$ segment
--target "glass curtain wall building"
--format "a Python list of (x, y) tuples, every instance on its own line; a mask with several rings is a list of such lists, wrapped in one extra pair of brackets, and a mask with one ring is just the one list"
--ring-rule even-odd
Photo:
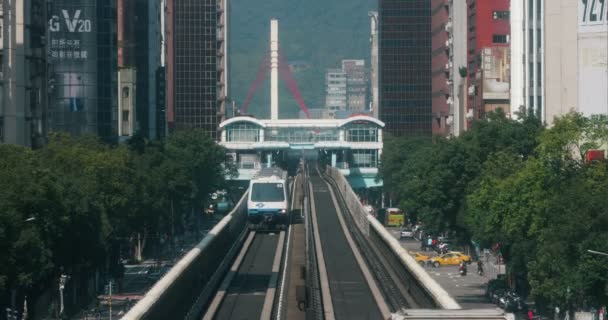
[(431, 97), (432, 93), (431, 72), (431, 1), (425, 0), (379, 0), (379, 67), (380, 71), (379, 88), (379, 118), (386, 124), (385, 131), (394, 136), (417, 135), (431, 135), (432, 129), (432, 108)]
[[(116, 1), (88, 0), (57, 0), (49, 4), (49, 42), (48, 49), (50, 82), (54, 84), (49, 90), (49, 127), (51, 131), (65, 131), (77, 136), (86, 133), (96, 134), (105, 141), (114, 141), (117, 136), (117, 80)], [(65, 16), (78, 20), (78, 25), (67, 23)]]
[(219, 0), (202, 0), (198, 1), (172, 0), (173, 8), (172, 14), (173, 24), (172, 41), (168, 45), (174, 47), (169, 52), (172, 65), (174, 86), (169, 98), (173, 98), (173, 108), (169, 117), (169, 124), (173, 129), (194, 128), (202, 128), (216, 140), (219, 120), (218, 83), (218, 49), (221, 33), (218, 38), (218, 5), (223, 1)]

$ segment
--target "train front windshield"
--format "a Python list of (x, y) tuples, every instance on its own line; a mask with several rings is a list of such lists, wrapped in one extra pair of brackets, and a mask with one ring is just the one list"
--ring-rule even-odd
[(252, 185), (251, 197), (251, 201), (258, 202), (280, 202), (285, 200), (283, 184), (281, 183), (256, 183)]

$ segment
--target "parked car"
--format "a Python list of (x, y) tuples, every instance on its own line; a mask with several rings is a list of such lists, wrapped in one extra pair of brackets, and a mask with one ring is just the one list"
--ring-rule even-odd
[(497, 279), (493, 279), (488, 282), (486, 289), (486, 297), (488, 297), (491, 301), (495, 292), (501, 290), (503, 291), (507, 289), (507, 283), (505, 279), (503, 278), (499, 278)]
[(434, 267), (438, 267), (442, 265), (459, 265), (463, 261), (470, 265), (472, 260), (471, 257), (460, 252), (449, 252), (439, 256), (432, 259), (431, 260)]
[(412, 239), (414, 236), (414, 234), (412, 230), (410, 229), (401, 229), (400, 234), (400, 239)]
[(518, 295), (514, 292), (510, 291), (505, 291), (502, 296), (498, 300), (498, 306), (502, 308), (508, 312), (518, 312), (518, 313), (527, 311), (527, 306), (523, 299)]

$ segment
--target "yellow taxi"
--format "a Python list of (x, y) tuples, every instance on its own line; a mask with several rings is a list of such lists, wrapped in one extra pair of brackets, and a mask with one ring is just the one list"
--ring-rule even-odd
[(425, 265), (429, 259), (430, 257), (419, 252), (410, 252), (410, 253), (415, 259), (415, 261), (422, 265)]
[(442, 265), (459, 265), (463, 261), (466, 263), (470, 264), (472, 261), (471, 257), (462, 253), (463, 252), (458, 252), (452, 251), (436, 257), (431, 260), (434, 267), (438, 267)]

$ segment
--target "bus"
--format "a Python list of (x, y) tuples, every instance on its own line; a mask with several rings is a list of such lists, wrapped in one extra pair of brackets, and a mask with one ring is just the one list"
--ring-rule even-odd
[(378, 216), (379, 220), (384, 222), (384, 225), (390, 227), (399, 227), (405, 224), (405, 216), (404, 212), (400, 209), (396, 208), (384, 208), (379, 211)]

